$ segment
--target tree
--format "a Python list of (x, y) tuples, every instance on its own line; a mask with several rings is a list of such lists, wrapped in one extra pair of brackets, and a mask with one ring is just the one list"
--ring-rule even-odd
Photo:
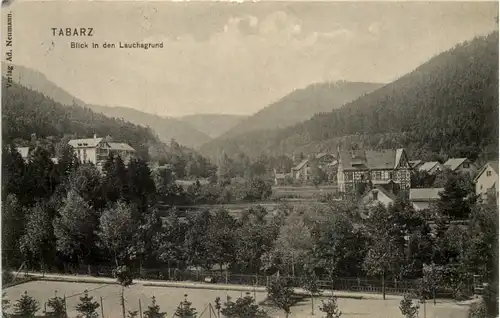
[(184, 318), (195, 318), (197, 317), (197, 313), (196, 309), (192, 307), (192, 303), (187, 300), (187, 295), (184, 295), (185, 298), (183, 302), (181, 302), (176, 311), (174, 315), (175, 317)]
[(225, 301), (224, 306), (220, 312), (224, 317), (231, 318), (250, 318), (248, 317), (257, 318), (263, 318), (268, 317), (267, 313), (263, 310), (255, 303), (255, 299), (247, 294), (245, 297), (239, 298), (234, 303), (229, 296), (226, 303)]
[(142, 276), (143, 262), (152, 257), (158, 249), (158, 242), (154, 238), (162, 229), (162, 222), (158, 211), (154, 207), (151, 211), (147, 211), (143, 214), (137, 229), (133, 235), (134, 239), (129, 253), (132, 260), (137, 259), (139, 260), (140, 273)]
[(65, 318), (67, 317), (65, 300), (62, 298), (57, 296), (57, 292), (56, 292), (54, 297), (49, 299), (47, 303), (48, 307), (52, 310), (44, 313), (49, 317), (61, 318)]
[(125, 299), (124, 295), (124, 291), (125, 287), (129, 287), (133, 282), (133, 278), (132, 274), (128, 268), (127, 266), (123, 265), (124, 266), (119, 266), (113, 271), (113, 275), (117, 280), (117, 281), (121, 287), (120, 302), (120, 303), (122, 307), (122, 312), (123, 318), (126, 318)]
[(43, 203), (37, 203), (29, 213), (25, 231), (25, 233), (20, 240), (20, 248), (26, 258), (38, 261), (43, 270), (46, 262), (52, 258), (55, 246), (55, 241), (52, 223), (53, 220), (49, 211), (50, 207)]
[(436, 305), (436, 292), (441, 283), (443, 279), (442, 274), (442, 268), (433, 263), (429, 265), (424, 265), (423, 272), (423, 277), (422, 281), (425, 287), (424, 290), (430, 293), (433, 299), (434, 305)]
[(12, 266), (20, 266), (22, 257), (19, 252), (20, 246), (20, 240), (25, 230), (25, 210), (21, 205), (15, 194), (9, 194), (3, 202), (1, 217), (2, 221), (2, 261), (4, 268), (9, 268)]
[(147, 310), (145, 311), (144, 312), (144, 318), (165, 318), (167, 314), (165, 313), (167, 312), (161, 312), (160, 309), (159, 305), (156, 304), (156, 299), (153, 295), (151, 305), (149, 305)]
[(311, 314), (314, 315), (314, 297), (319, 294), (320, 290), (319, 289), (318, 280), (314, 272), (314, 270), (312, 273), (308, 275), (303, 278), (302, 287), (310, 293), (311, 301), (311, 310), (312, 308)]
[(129, 189), (128, 191), (127, 169), (121, 157), (110, 154), (103, 166), (104, 178), (104, 187), (105, 195), (106, 199), (112, 202), (116, 202), (120, 200), (128, 199)]
[(223, 265), (232, 263), (234, 259), (235, 245), (236, 220), (229, 214), (227, 210), (219, 209), (211, 219), (207, 230), (206, 237), (208, 245), (209, 253), (214, 256), (215, 260), (219, 263), (221, 272)]
[(282, 279), (278, 279), (274, 281), (267, 286), (268, 297), (277, 307), (285, 312), (285, 316), (288, 318), (291, 311), (291, 307), (295, 304), (293, 287), (291, 286), (290, 282)]
[(327, 302), (322, 301), (322, 306), (320, 307), (320, 311), (324, 312), (326, 314), (325, 318), (340, 318), (342, 314), (343, 313), (339, 310), (336, 297), (333, 296), (329, 298)]
[[(150, 200), (156, 191), (155, 183), (151, 175), (151, 171), (145, 161), (140, 159), (133, 159), (129, 162), (127, 171), (128, 179), (128, 195), (131, 201), (137, 205), (139, 214), (142, 214), (146, 212), (148, 208)], [(139, 215), (136, 219), (139, 219)]]
[(95, 252), (95, 242), (97, 239), (95, 232), (99, 225), (99, 218), (96, 212), (89, 205), (85, 200), (74, 191), (70, 190), (61, 207), (59, 210), (59, 216), (54, 219), (53, 223), (56, 240), (56, 247), (59, 252), (69, 257), (75, 257), (78, 264), (83, 263), (89, 265), (89, 274), (91, 273), (90, 268)]
[(24, 199), (28, 199), (27, 194), (25, 190), (25, 174), (26, 165), (23, 159), (20, 154), (15, 147), (11, 143), (11, 145), (3, 147), (2, 154), (2, 199), (3, 199), (10, 194), (16, 195), (22, 201), (20, 202), (25, 202)]
[(185, 265), (187, 256), (184, 249), (185, 239), (187, 231), (187, 226), (184, 222), (180, 222), (178, 213), (180, 212), (174, 208), (174, 209), (169, 210), (162, 227), (160, 231), (154, 236), (153, 240), (158, 249), (155, 254), (159, 260), (166, 262), (169, 270), (174, 263), (178, 267), (182, 267)]
[(449, 172), (447, 176), (446, 182), (444, 186), (444, 191), (439, 194), (440, 198), (437, 204), (437, 209), (440, 214), (446, 216), (457, 219), (463, 219), (468, 217), (471, 213), (471, 209), (475, 203), (476, 199), (474, 192), (474, 187), (469, 176), (465, 174), (453, 173)]
[(106, 202), (103, 196), (103, 186), (101, 182), (101, 174), (94, 165), (86, 163), (80, 166), (70, 174), (68, 181), (69, 189), (75, 192), (95, 210), (100, 210), (104, 207)]
[(410, 294), (406, 293), (400, 303), (400, 310), (403, 315), (407, 318), (416, 318), (418, 317), (418, 313), (419, 307), (418, 303), (414, 303), (413, 299)]
[(2, 317), (9, 318), (10, 316), (7, 312), (10, 307), (10, 301), (7, 299), (6, 294), (4, 291), (2, 294)]
[(78, 318), (95, 318), (99, 317), (97, 310), (100, 306), (97, 301), (93, 301), (93, 297), (88, 295), (88, 291), (86, 289), (84, 292), (84, 296), (80, 298), (80, 303), (76, 305), (76, 309), (78, 313), (79, 313)]
[(38, 301), (37, 301), (27, 294), (26, 290), (23, 295), (21, 297), (14, 305), (15, 311), (15, 315), (27, 318), (34, 318), (36, 313), (40, 308)]
[(100, 218), (100, 223), (98, 235), (102, 242), (103, 246), (111, 252), (114, 258), (117, 267), (118, 265), (129, 257), (129, 251), (132, 244), (133, 234), (136, 227), (132, 217), (131, 207), (123, 202), (118, 202), (114, 207), (104, 210)]
[(185, 257), (188, 263), (193, 266), (200, 266), (207, 269), (211, 268), (215, 264), (219, 261), (215, 257), (210, 250), (210, 241), (204, 238), (209, 229), (209, 224), (211, 224), (213, 217), (208, 210), (205, 210), (197, 214), (194, 217), (188, 216), (188, 223), (189, 223), (184, 242), (184, 250), (186, 253)]
[(48, 151), (40, 147), (36, 147), (29, 156), (26, 175), (29, 176), (29, 180), (24, 191), (30, 192), (30, 198), (35, 201), (48, 199), (54, 192), (58, 184), (58, 178), (56, 169)]

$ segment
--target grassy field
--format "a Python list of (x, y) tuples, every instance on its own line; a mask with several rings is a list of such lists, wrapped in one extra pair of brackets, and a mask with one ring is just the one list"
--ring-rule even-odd
[[(119, 304), (120, 287), (116, 285), (34, 281), (5, 289), (7, 298), (13, 303), (26, 291), (40, 303), (42, 310), (47, 299), (53, 297), (55, 290), (61, 298), (64, 294), (67, 298), (68, 313), (70, 317), (76, 317), (75, 305), (79, 302), (80, 295), (86, 288), (98, 303), (102, 297), (104, 317), (111, 318), (121, 318), (121, 308)], [(242, 292), (200, 289), (153, 287), (149, 287), (141, 285), (134, 285), (126, 290), (125, 294), (127, 310), (139, 310), (139, 299), (142, 304), (143, 312), (151, 300), (152, 295), (156, 297), (157, 301), (163, 311), (167, 312), (168, 317), (172, 317), (178, 304), (184, 299), (183, 295), (187, 294), (189, 299), (200, 315), (209, 302), (214, 302), (216, 297), (220, 297), (225, 302), (227, 295), (235, 299), (241, 296)], [(390, 318), (403, 317), (399, 311), (399, 299), (378, 300), (338, 298), (339, 309), (343, 312), (342, 317), (357, 317)], [(435, 306), (427, 303), (426, 318), (467, 318), (467, 307), (454, 304), (450, 302), (440, 302)], [(291, 318), (306, 317), (323, 317), (318, 309), (320, 303), (320, 299), (315, 299), (315, 316), (311, 315), (311, 306), (310, 299), (306, 299), (292, 308)], [(281, 318), (286, 316), (273, 308), (266, 308), (272, 317)], [(266, 293), (256, 293), (257, 302), (265, 299)], [(200, 318), (209, 317), (207, 310)], [(422, 307), (419, 317), (424, 317), (424, 312)], [(100, 307), (98, 313), (101, 317)]]

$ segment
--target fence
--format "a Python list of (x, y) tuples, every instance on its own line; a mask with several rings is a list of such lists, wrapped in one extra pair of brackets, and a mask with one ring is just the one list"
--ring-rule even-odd
[[(181, 270), (174, 268), (162, 268), (160, 269), (149, 269), (135, 270), (134, 275), (135, 279), (155, 281), (177, 281), (213, 283), (237, 285), (246, 285), (260, 287), (267, 287), (271, 281), (277, 278), (277, 276), (261, 275), (237, 274), (224, 270)], [(356, 292), (401, 295), (407, 292), (413, 292), (417, 290), (418, 286), (418, 280), (385, 280), (373, 278), (362, 277), (348, 278), (343, 277), (335, 278), (332, 282), (329, 278), (319, 277), (318, 284), (320, 289), (350, 292)], [(94, 272), (92, 276), (113, 278), (113, 267), (98, 267)], [(435, 297), (440, 298), (453, 298), (453, 289), (446, 287), (438, 287), (435, 292)], [(299, 276), (282, 276), (290, 281), (293, 287), (302, 287), (303, 277)], [(88, 275), (88, 269), (81, 268), (72, 270), (71, 273), (65, 272), (58, 272), (62, 274), (67, 274)], [(476, 286), (475, 282), (472, 280), (466, 284), (465, 289), (468, 293), (473, 294)]]

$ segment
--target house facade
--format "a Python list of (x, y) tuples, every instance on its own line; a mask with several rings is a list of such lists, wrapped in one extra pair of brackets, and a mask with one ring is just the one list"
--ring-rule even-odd
[(396, 196), (381, 186), (376, 186), (369, 190), (363, 197), (361, 201), (364, 206), (370, 207), (378, 204), (382, 204), (385, 208), (392, 204), (396, 201)]
[(308, 159), (303, 159), (299, 164), (292, 168), (291, 173), (292, 178), (296, 180), (298, 180), (304, 182), (308, 181), (310, 179), (311, 169), (310, 164)]
[(498, 168), (499, 164), (498, 161), (491, 161), (487, 163), (479, 170), (477, 175), (474, 180), (475, 186), (475, 191), (481, 200), (485, 202), (488, 198), (489, 195), (493, 195), (498, 200), (498, 178), (499, 180)]
[(445, 189), (441, 188), (411, 188), (410, 191), (410, 195), (409, 199), (416, 211), (420, 210), (429, 209), (431, 205), (440, 199), (439, 193), (440, 193)]
[(130, 158), (129, 154), (135, 153), (135, 150), (127, 144), (113, 143), (108, 142), (105, 138), (98, 138), (95, 134), (93, 138), (70, 140), (68, 143), (72, 148), (79, 161), (83, 163), (93, 163), (98, 169), (102, 169), (103, 165), (107, 159), (110, 153), (113, 154), (119, 154), (122, 159), (127, 160), (127, 164)]
[(128, 164), (133, 157), (135, 157), (136, 151), (136, 150), (127, 144), (126, 143), (122, 143), (108, 142), (109, 147), (109, 153), (113, 154), (114, 155), (118, 155), (121, 157), (125, 164)]
[(463, 173), (467, 173), (471, 176), (475, 174), (477, 170), (477, 166), (470, 160), (467, 158), (450, 158), (448, 161), (443, 164), (444, 167), (451, 170), (451, 171)]
[(337, 180), (339, 192), (346, 193), (353, 193), (356, 189), (356, 185), (360, 183), (369, 183), (379, 185), (394, 183), (402, 190), (407, 190), (410, 188), (411, 176), (411, 169), (405, 150), (401, 149), (380, 151), (368, 151), (360, 150), (339, 152), (338, 159)]

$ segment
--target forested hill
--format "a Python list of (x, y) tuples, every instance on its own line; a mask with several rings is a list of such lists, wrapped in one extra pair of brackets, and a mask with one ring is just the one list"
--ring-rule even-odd
[(238, 134), (267, 129), (274, 129), (283, 128), (311, 118), (314, 114), (331, 111), (365, 94), (380, 88), (383, 84), (339, 81), (337, 82), (316, 83), (310, 85), (305, 88), (295, 90), (274, 103), (266, 107), (255, 114), (245, 119), (223, 135), (226, 136), (233, 136)]
[(488, 157), (498, 157), (498, 31), (485, 37), (480, 37), (461, 44), (435, 57), (403, 77), (334, 111), (317, 115), (309, 120), (291, 127), (274, 131), (262, 131), (217, 141), (202, 149), (205, 154), (215, 156), (223, 150), (229, 155), (244, 152), (250, 155), (320, 151), (334, 151), (339, 143), (344, 147), (350, 147), (350, 142), (363, 143), (365, 147), (378, 148), (406, 147), (412, 157), (428, 158), (434, 156), (446, 154), (450, 156), (468, 156), (473, 158), (481, 154)]
[(2, 139), (5, 144), (17, 140), (31, 141), (31, 135), (36, 134), (37, 139), (44, 139), (51, 137), (57, 140), (66, 135), (71, 135), (81, 138), (88, 138), (95, 134), (101, 137), (111, 136), (115, 140), (128, 143), (143, 155), (148, 153), (148, 144), (160, 145), (160, 142), (151, 129), (135, 125), (121, 120), (109, 118), (103, 115), (95, 113), (89, 109), (77, 106), (64, 106), (38, 92), (29, 89), (16, 83), (7, 89), (3, 78), (2, 95)]
[[(76, 105), (89, 108), (108, 117), (122, 118), (127, 121), (146, 127), (151, 127), (158, 135), (162, 141), (168, 142), (172, 139), (187, 147), (196, 147), (210, 140), (211, 138), (186, 122), (174, 118), (164, 117), (125, 107), (113, 107), (98, 105), (90, 105), (72, 95), (47, 78), (43, 73), (30, 68), (15, 64), (13, 72), (13, 81), (25, 87), (41, 93), (57, 102), (63, 105)], [(6, 74), (6, 64), (2, 62), (2, 74)]]

